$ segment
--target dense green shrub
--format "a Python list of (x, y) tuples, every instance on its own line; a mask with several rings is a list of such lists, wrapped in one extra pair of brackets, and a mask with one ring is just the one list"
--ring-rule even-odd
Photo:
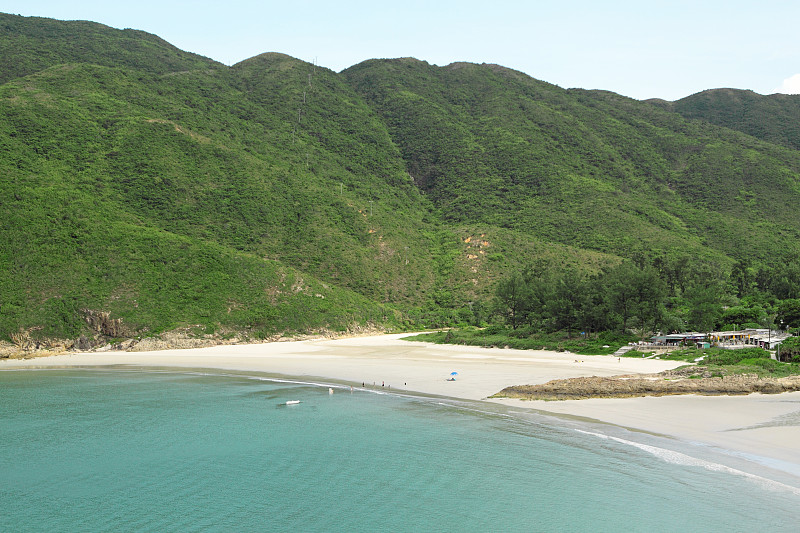
[(737, 362), (738, 365), (745, 366), (753, 366), (765, 371), (774, 373), (777, 372), (782, 372), (786, 366), (785, 364), (769, 358), (746, 358)]
[(779, 353), (781, 361), (796, 363), (800, 363), (800, 337), (796, 336), (788, 338), (782, 342), (777, 351)]
[(704, 363), (722, 365), (735, 365), (745, 360), (770, 359), (770, 352), (760, 348), (755, 347), (730, 350), (716, 349), (718, 350), (707, 350), (708, 355)]

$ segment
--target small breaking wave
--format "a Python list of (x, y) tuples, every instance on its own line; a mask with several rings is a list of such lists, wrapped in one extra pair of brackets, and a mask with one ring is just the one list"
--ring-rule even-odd
[(646, 452), (668, 463), (685, 466), (699, 467), (709, 471), (725, 473), (742, 477), (758, 485), (763, 488), (779, 492), (786, 491), (800, 497), (800, 488), (796, 487), (721, 464), (701, 459), (676, 451), (624, 439), (600, 433), (578, 429), (573, 431), (607, 440), (614, 441), (625, 445), (634, 447)]

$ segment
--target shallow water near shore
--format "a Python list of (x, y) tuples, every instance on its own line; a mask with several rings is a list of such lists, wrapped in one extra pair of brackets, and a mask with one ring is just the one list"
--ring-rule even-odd
[(0, 494), (4, 503), (0, 518), (0, 531), (150, 530), (159, 531), (300, 531), (434, 530), (439, 531), (743, 531), (752, 530), (795, 531), (800, 505), (800, 488), (784, 479), (744, 472), (698, 450), (663, 447), (659, 438), (480, 403), (336, 387), (331, 395), (327, 385), (186, 371), (99, 370), (0, 371)]

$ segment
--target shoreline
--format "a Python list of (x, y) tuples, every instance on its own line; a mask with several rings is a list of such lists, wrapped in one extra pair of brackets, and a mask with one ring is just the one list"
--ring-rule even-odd
[[(29, 359), (0, 361), (0, 371), (51, 368), (124, 366), (256, 372), (317, 380), (329, 379), (353, 385), (401, 393), (408, 392), (487, 402), (558, 417), (573, 417), (667, 437), (689, 444), (699, 444), (796, 477), (800, 475), (800, 392), (773, 395), (753, 394), (745, 396), (704, 396), (692, 395), (627, 398), (600, 398), (561, 401), (521, 400), (488, 397), (509, 386), (541, 384), (551, 380), (577, 377), (656, 373), (682, 366), (683, 362), (598, 356), (581, 356), (566, 352), (537, 351), (446, 345), (400, 340), (412, 333), (378, 336), (237, 345), (145, 352), (102, 352), (72, 353)], [(455, 381), (448, 381), (451, 372), (458, 372)]]

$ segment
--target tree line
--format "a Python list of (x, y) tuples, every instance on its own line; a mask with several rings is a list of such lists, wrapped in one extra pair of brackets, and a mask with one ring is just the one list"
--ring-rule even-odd
[(725, 329), (740, 329), (750, 327), (769, 327), (775, 329), (800, 328), (800, 267), (794, 258), (769, 265), (751, 265), (747, 260), (740, 260), (727, 272), (708, 263), (692, 263), (687, 257), (646, 259), (641, 257), (626, 260), (595, 273), (586, 273), (573, 268), (565, 268), (559, 271), (533, 266), (511, 273), (497, 283), (492, 304), (493, 315), (511, 328), (530, 327), (545, 331), (564, 331), (569, 338), (577, 333), (590, 335), (606, 331), (639, 334), (642, 338), (658, 332), (691, 331), (706, 332)]

